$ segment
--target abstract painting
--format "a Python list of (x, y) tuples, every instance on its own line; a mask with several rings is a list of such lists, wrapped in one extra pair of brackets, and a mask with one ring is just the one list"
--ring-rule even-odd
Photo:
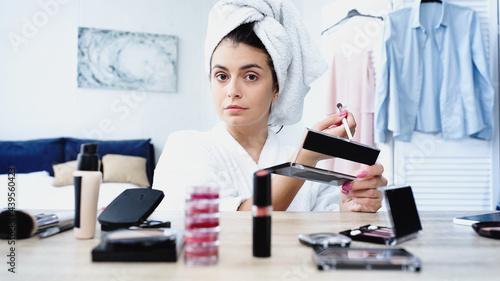
[(177, 37), (168, 35), (108, 30), (80, 27), (78, 34), (78, 88), (120, 89), (159, 92), (176, 92), (177, 88)]

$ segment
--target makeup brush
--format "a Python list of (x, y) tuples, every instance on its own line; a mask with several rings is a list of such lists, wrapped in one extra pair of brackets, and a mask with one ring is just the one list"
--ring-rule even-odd
[[(350, 140), (352, 140), (353, 137), (348, 125), (347, 120), (345, 117), (342, 120), (342, 122), (343, 124), (349, 139)], [(340, 113), (342, 110), (343, 105), (341, 103), (337, 103), (337, 107)]]

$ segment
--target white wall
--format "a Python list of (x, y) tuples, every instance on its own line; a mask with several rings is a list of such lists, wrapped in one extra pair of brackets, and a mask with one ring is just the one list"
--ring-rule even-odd
[[(203, 48), (208, 12), (216, 0), (193, 0), (185, 1), (163, 0), (102, 0), (1, 0), (0, 5), (0, 84), (0, 140), (18, 140), (67, 136), (86, 138), (115, 139), (151, 138), (156, 148), (156, 158), (160, 154), (169, 133), (182, 129), (207, 130), (218, 121), (212, 107), (208, 82), (203, 66)], [(79, 26), (117, 30), (165, 34), (178, 36), (178, 93), (147, 93), (132, 91), (86, 89), (77, 87), (77, 34)], [(303, 122), (285, 129), (278, 135), (289, 144), (299, 143), (303, 128), (323, 118), (323, 83), (321, 79), (316, 82), (306, 100)], [(304, 19), (315, 41), (320, 42), (321, 22), (321, 9), (326, 0), (311, 3), (303, 0), (293, 0), (299, 10), (304, 12)]]
[[(215, 121), (207, 79), (203, 67), (203, 45), (207, 15), (213, 1), (198, 0), (194, 1), (153, 0), (146, 1), (130, 0), (87, 0), (83, 1), (29, 0), (17, 1), (0, 1), (0, 61), (0, 121), (0, 140), (25, 139), (65, 136), (88, 138), (113, 139), (152, 138), (158, 157), (169, 132), (181, 129), (204, 129), (212, 126)], [(178, 36), (178, 93), (146, 93), (134, 91), (84, 89), (77, 87), (77, 34), (79, 26), (128, 31), (166, 34)]]

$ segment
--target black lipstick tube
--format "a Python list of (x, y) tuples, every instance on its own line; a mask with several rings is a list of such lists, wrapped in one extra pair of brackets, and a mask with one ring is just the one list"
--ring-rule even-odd
[(271, 215), (272, 211), (271, 192), (271, 174), (266, 170), (260, 170), (254, 173), (254, 199), (252, 208), (253, 222), (253, 257), (271, 257)]

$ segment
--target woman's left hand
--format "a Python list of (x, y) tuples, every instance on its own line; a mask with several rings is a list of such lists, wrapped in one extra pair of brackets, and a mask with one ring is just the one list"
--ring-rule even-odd
[(340, 198), (340, 207), (341, 211), (362, 212), (376, 212), (381, 206), (382, 196), (382, 192), (377, 189), (378, 187), (387, 185), (387, 180), (382, 175), (384, 169), (381, 164), (377, 164), (365, 167), (357, 173), (358, 179), (345, 184), (342, 186), (342, 190)]

